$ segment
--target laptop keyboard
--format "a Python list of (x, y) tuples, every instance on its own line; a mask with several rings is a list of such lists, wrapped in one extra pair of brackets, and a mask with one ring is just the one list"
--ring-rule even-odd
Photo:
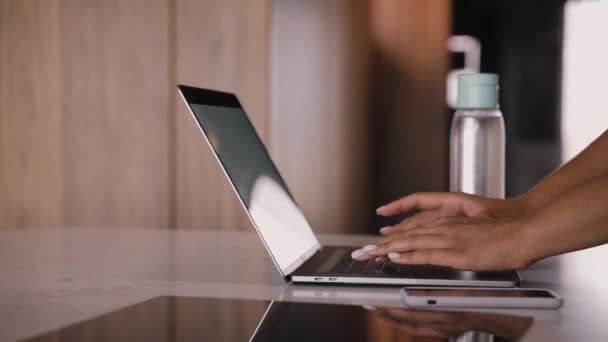
[(407, 265), (397, 264), (390, 261), (380, 262), (373, 260), (362, 261), (352, 260), (348, 254), (340, 262), (336, 264), (332, 271), (334, 273), (359, 274), (371, 275), (374, 274), (380, 274), (391, 275), (408, 278), (427, 278), (432, 279), (451, 278), (455, 276), (456, 271), (450, 268), (444, 267), (425, 265)]
[(363, 274), (386, 273), (393, 274), (397, 273), (400, 268), (400, 265), (389, 261), (385, 262), (377, 262), (373, 260), (363, 261), (359, 261), (353, 260), (341, 273), (356, 273)]

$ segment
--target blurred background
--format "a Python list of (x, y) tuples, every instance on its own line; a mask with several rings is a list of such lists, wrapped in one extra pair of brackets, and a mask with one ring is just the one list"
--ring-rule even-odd
[(604, 40), (608, 27), (608, 1), (383, 0), (0, 0), (0, 228), (54, 226), (154, 227), (225, 230), (251, 230), (251, 226), (177, 92), (177, 83), (236, 92), (314, 229), (323, 232), (373, 233), (383, 224), (374, 214), (374, 209), (385, 202), (416, 191), (445, 191), (448, 185), (448, 139), (455, 74), (465, 71), (494, 72), (500, 74), (500, 100), (507, 131), (507, 196), (516, 196), (573, 156), (608, 127), (608, 116), (602, 106), (607, 94), (608, 48)]

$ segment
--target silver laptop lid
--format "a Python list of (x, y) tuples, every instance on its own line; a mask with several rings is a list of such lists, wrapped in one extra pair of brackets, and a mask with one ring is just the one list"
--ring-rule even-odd
[(289, 275), (321, 247), (319, 243), (268, 153), (235, 95), (221, 92), (179, 85), (178, 88), (227, 177), (280, 272), (284, 276)]

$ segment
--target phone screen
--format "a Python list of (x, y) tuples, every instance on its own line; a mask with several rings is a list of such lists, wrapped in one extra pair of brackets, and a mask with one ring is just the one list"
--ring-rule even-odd
[(517, 289), (509, 290), (474, 289), (406, 289), (408, 295), (411, 296), (436, 297), (497, 297), (508, 298), (513, 297), (536, 298), (555, 298), (549, 291), (543, 290), (521, 290)]

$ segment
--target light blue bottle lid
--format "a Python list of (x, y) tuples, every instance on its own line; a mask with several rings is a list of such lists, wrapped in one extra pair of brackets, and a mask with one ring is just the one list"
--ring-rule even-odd
[(458, 86), (457, 109), (473, 109), (480, 108), (484, 109), (489, 108), (498, 108), (498, 75), (490, 73), (470, 73), (458, 75)]

